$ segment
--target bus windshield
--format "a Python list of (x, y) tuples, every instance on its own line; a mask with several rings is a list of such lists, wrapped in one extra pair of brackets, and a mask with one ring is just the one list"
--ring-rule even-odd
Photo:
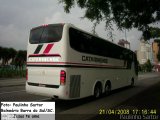
[(32, 44), (47, 43), (54, 42), (58, 42), (61, 38), (62, 37), (63, 25), (49, 25), (47, 26), (43, 26), (35, 28), (31, 30), (30, 35), (29, 42)]

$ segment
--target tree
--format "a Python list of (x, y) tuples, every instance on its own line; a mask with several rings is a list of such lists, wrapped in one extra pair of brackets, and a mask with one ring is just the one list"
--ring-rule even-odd
[(19, 50), (16, 55), (14, 62), (14, 63), (17, 69), (18, 66), (20, 70), (22, 70), (24, 65), (26, 62), (27, 53), (24, 49), (24, 52), (23, 50)]
[(64, 4), (64, 10), (68, 13), (69, 13), (71, 8), (76, 4), (82, 9), (85, 9), (85, 13), (83, 17), (87, 18), (92, 21), (95, 21), (95, 23), (98, 23), (102, 21), (105, 21), (106, 25), (105, 27), (107, 28), (112, 26), (113, 23), (115, 23), (119, 29), (127, 29), (136, 28), (139, 30), (143, 31), (143, 35), (148, 38), (150, 37), (147, 37), (151, 34), (149, 28), (150, 30), (149, 24), (157, 22), (160, 20), (160, 0), (58, 0), (60, 1), (60, 3)]
[(142, 71), (147, 72), (151, 72), (153, 67), (150, 61), (151, 60), (147, 60), (147, 62), (141, 66)]
[(12, 60), (13, 62), (14, 57), (15, 59), (16, 53), (17, 53), (15, 49), (11, 48), (8, 48), (0, 47), (0, 61), (2, 58), (2, 65), (4, 65), (8, 64), (8, 62), (11, 58)]
[(12, 63), (17, 53), (17, 51), (15, 49), (11, 48), (9, 48), (9, 58), (12, 59)]
[(2, 49), (3, 49), (0, 45), (0, 61), (2, 58)]
[(146, 41), (147, 40), (151, 38), (159, 38), (160, 36), (160, 29), (157, 27), (148, 27), (148, 29), (146, 29), (143, 33), (143, 37)]
[(151, 60), (147, 60), (146, 65), (146, 71), (151, 72), (153, 67), (150, 61)]
[(4, 65), (8, 64), (9, 58), (10, 60), (9, 55), (9, 49), (7, 48), (1, 48), (1, 53), (0, 51), (2, 60), (2, 65)]

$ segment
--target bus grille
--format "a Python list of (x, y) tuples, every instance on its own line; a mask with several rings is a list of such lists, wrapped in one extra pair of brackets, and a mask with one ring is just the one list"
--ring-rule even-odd
[(70, 78), (70, 98), (73, 98), (80, 97), (80, 88), (81, 80), (81, 76), (79, 75), (71, 75)]

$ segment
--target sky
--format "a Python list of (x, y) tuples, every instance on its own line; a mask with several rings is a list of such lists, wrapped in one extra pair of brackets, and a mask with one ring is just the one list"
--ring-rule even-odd
[[(17, 50), (26, 50), (27, 48), (27, 42), (29, 38), (30, 29), (44, 24), (63, 23), (71, 23), (80, 28), (88, 32), (92, 32), (93, 23), (85, 18), (86, 19), (81, 19), (81, 17), (83, 17), (85, 11), (77, 7), (72, 8), (69, 14), (65, 13), (63, 8), (63, 4), (61, 4), (56, 0), (0, 0), (0, 46), (5, 47), (11, 47), (16, 49)], [(137, 50), (139, 45), (139, 41), (141, 37), (142, 33), (141, 32), (136, 30), (137, 29), (133, 29), (129, 31), (126, 31), (127, 40), (131, 43), (131, 49), (133, 50)], [(102, 22), (96, 27), (96, 31), (99, 37), (101, 37), (110, 40), (108, 35), (109, 31), (105, 30), (105, 24), (106, 23)], [(114, 31), (113, 30), (114, 39), (114, 43), (116, 43), (121, 39), (125, 39), (125, 32), (123, 31), (118, 31), (115, 25), (113, 25)]]

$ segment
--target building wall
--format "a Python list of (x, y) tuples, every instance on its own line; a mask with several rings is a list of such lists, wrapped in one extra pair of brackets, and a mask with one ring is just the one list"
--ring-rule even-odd
[(140, 64), (143, 64), (147, 62), (147, 60), (150, 60), (152, 63), (152, 46), (150, 44), (143, 40), (141, 40), (139, 45), (139, 49), (137, 51), (137, 58)]
[(158, 64), (157, 53), (158, 55), (159, 46), (158, 48), (158, 43), (157, 42), (153, 42), (152, 44), (153, 54), (153, 60), (154, 64)]

